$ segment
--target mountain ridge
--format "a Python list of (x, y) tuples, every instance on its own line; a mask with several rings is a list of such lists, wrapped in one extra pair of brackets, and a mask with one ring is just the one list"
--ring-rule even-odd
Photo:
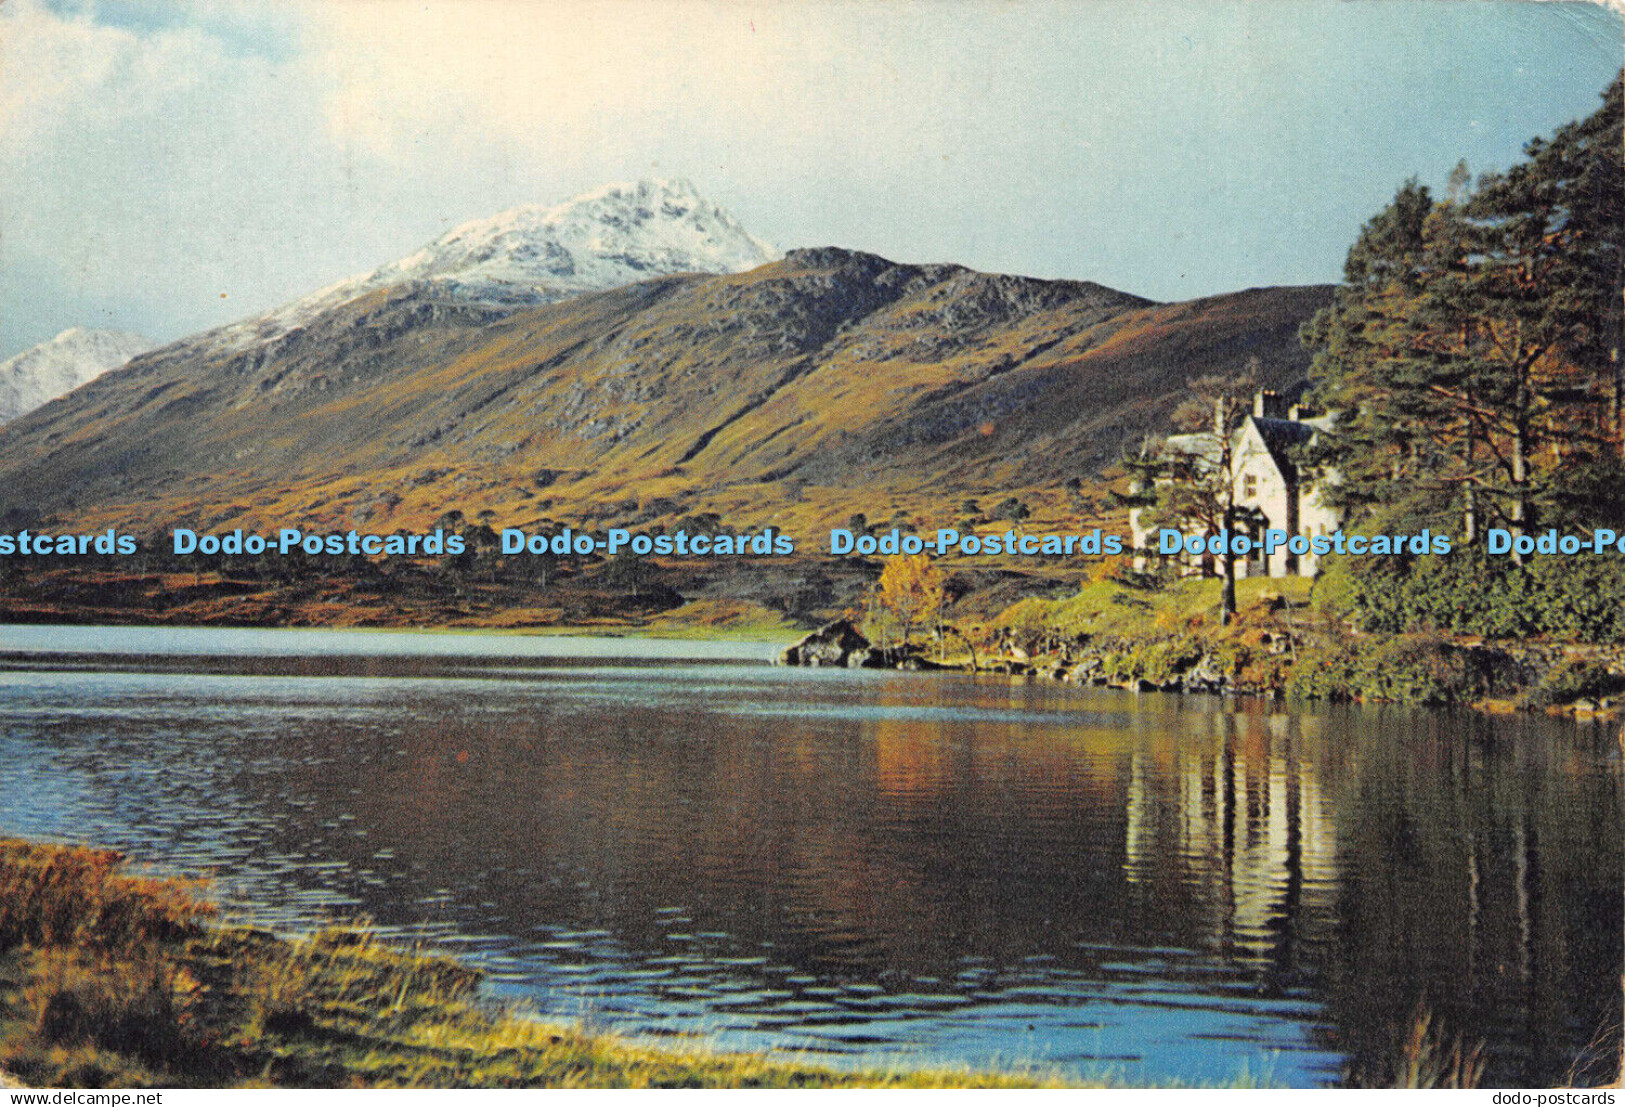
[(1329, 298), (1329, 288), (1266, 289), (1165, 305), (1093, 284), (985, 274), (956, 265), (909, 265), (826, 246), (796, 251), (744, 273), (673, 275), (524, 308), (467, 301), (415, 282), (378, 287), (320, 312), (300, 327), (248, 347), (185, 340), (146, 354), (0, 433), (0, 480), (6, 506), (90, 524), (420, 526), (453, 509), (517, 525), (555, 518), (675, 519), (696, 512), (790, 518), (810, 487), (828, 515), (856, 499), (921, 501), (1045, 486), (1097, 471), (1169, 412), (1186, 380), (1259, 357), (1267, 385), (1300, 378), (1308, 362), (1296, 340), (1297, 326)]

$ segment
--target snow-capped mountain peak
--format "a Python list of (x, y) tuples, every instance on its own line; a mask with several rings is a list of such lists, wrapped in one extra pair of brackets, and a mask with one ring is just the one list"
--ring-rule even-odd
[(748, 233), (729, 213), (702, 197), (688, 181), (648, 181), (608, 185), (553, 206), (526, 206), (462, 224), (419, 251), (361, 279), (371, 284), (420, 279), (455, 279), (466, 291), (493, 286), (500, 292), (509, 284), (543, 284), (563, 289), (600, 290), (657, 275), (689, 271), (719, 273), (745, 271), (778, 258), (778, 251)]
[(539, 304), (681, 272), (728, 273), (745, 271), (780, 258), (781, 252), (748, 232), (736, 219), (683, 180), (646, 180), (605, 185), (558, 204), (525, 206), (461, 224), (414, 253), (360, 276), (346, 279), (269, 313), (228, 327), (222, 336), (231, 344), (268, 340), (304, 324), (329, 309), (374, 290), (410, 284), (424, 286), (437, 295), (493, 305)]
[(0, 422), (13, 420), (77, 388), (105, 372), (120, 367), (135, 356), (153, 348), (155, 343), (141, 335), (128, 332), (72, 327), (51, 339), (0, 363)]

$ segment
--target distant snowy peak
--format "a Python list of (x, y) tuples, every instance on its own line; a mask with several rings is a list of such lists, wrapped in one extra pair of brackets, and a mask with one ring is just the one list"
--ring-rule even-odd
[(105, 372), (122, 366), (135, 356), (153, 348), (155, 343), (141, 335), (127, 332), (74, 327), (0, 364), (0, 422), (13, 420), (77, 388)]
[(457, 299), (499, 305), (529, 305), (614, 288), (659, 276), (685, 272), (740, 273), (778, 259), (782, 253), (749, 233), (732, 215), (705, 198), (687, 181), (648, 180), (604, 186), (554, 206), (530, 205), (462, 224), (415, 253), (363, 275), (345, 280), (267, 314), (227, 327), (224, 336), (235, 342), (267, 340), (303, 324), (337, 305), (378, 289), (417, 284)]

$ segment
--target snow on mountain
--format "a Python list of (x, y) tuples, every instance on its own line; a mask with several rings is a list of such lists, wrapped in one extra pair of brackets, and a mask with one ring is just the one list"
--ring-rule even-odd
[(419, 279), (450, 281), (466, 295), (503, 300), (516, 293), (528, 301), (537, 286), (565, 293), (602, 290), (661, 275), (679, 272), (742, 272), (778, 258), (778, 252), (749, 233), (723, 209), (701, 197), (688, 181), (647, 181), (608, 185), (550, 208), (530, 206), (463, 224), (420, 251), (359, 279), (367, 288)]
[(137, 355), (153, 348), (155, 343), (141, 335), (127, 332), (74, 327), (0, 364), (0, 422), (13, 420), (77, 388), (105, 372), (120, 367)]
[(745, 230), (736, 219), (683, 180), (647, 180), (606, 185), (554, 206), (530, 205), (462, 224), (415, 253), (360, 276), (346, 279), (272, 312), (225, 328), (227, 342), (264, 341), (304, 324), (334, 306), (379, 289), (418, 283), (438, 295), (493, 305), (532, 305), (679, 272), (729, 273), (746, 271), (779, 258), (782, 253)]

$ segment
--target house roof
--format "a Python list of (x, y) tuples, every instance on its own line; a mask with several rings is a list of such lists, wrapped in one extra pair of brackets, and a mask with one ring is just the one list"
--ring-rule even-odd
[(1294, 450), (1313, 441), (1319, 433), (1330, 430), (1334, 419), (1328, 415), (1299, 420), (1264, 417), (1250, 417), (1275, 464), (1288, 479), (1295, 483), (1298, 476), (1293, 456)]
[(1198, 459), (1211, 466), (1219, 466), (1223, 460), (1223, 449), (1218, 437), (1211, 432), (1199, 432), (1188, 434), (1170, 436), (1162, 442), (1159, 452), (1162, 456), (1177, 455)]
[[(1313, 441), (1318, 434), (1332, 429), (1334, 417), (1326, 415), (1300, 420), (1270, 417), (1248, 416), (1236, 434), (1243, 435), (1249, 424), (1255, 428), (1270, 458), (1288, 482), (1297, 484), (1298, 472), (1292, 456), (1295, 449)], [(1209, 431), (1170, 436), (1164, 440), (1158, 452), (1163, 456), (1177, 455), (1195, 459), (1208, 466), (1216, 468), (1223, 463), (1224, 451), (1217, 435)]]
[(1308, 426), (1295, 420), (1264, 417), (1249, 417), (1252, 423), (1277, 467), (1288, 481), (1295, 484), (1297, 479), (1297, 471), (1292, 456), (1293, 449), (1308, 443), (1315, 432)]

